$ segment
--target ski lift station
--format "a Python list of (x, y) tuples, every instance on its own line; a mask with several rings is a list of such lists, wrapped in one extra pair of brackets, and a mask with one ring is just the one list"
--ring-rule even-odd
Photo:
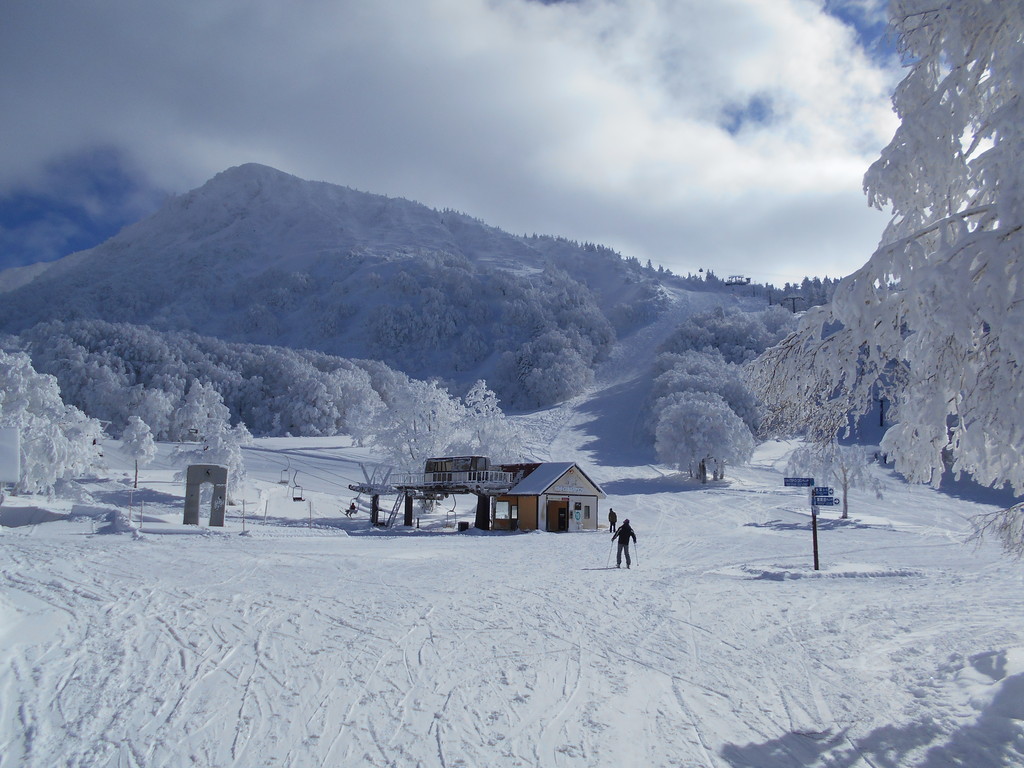
[[(439, 499), (455, 494), (468, 494), (477, 496), (475, 527), (482, 530), (567, 531), (596, 530), (598, 525), (598, 504), (607, 494), (574, 462), (527, 463), (492, 466), (487, 456), (433, 457), (426, 461), (423, 472), (390, 477), (383, 483), (350, 484), (349, 489), (372, 496), (371, 524), (392, 524), (400, 507), (404, 506), (404, 525), (413, 526), (413, 500), (418, 499)], [(379, 513), (380, 495), (396, 495), (396, 500), (389, 519), (382, 522)]]

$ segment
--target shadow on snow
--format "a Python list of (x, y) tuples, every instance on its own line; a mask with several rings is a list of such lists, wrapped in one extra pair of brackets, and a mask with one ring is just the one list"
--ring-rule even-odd
[(1002, 679), (999, 663), (993, 664), (993, 655), (1005, 662), (1005, 652), (981, 654), (970, 659), (971, 664), (1000, 683), (1000, 689), (975, 720), (959, 727), (947, 734), (934, 720), (915, 722), (904, 726), (884, 725), (855, 740), (844, 730), (837, 733), (812, 734), (793, 732), (759, 744), (727, 744), (720, 751), (722, 758), (735, 768), (796, 768), (827, 765), (833, 768), (853, 768), (867, 763), (878, 768), (896, 768), (912, 765), (916, 768), (999, 768), (1003, 766), (1024, 764), (1024, 737), (1021, 733), (1020, 722), (1024, 717), (1024, 673)]
[[(811, 522), (809, 517), (799, 521), (785, 522), (779, 519), (775, 519), (763, 522), (756, 522), (746, 523), (745, 527), (761, 528), (779, 531), (803, 531), (811, 528)], [(878, 528), (853, 519), (822, 518), (819, 514), (818, 521), (818, 527), (820, 531), (828, 531), (846, 528), (859, 529), (867, 529)]]
[(580, 406), (580, 412), (589, 416), (589, 420), (579, 426), (587, 426), (591, 439), (581, 447), (585, 450), (592, 451), (595, 463), (614, 466), (632, 463), (644, 465), (655, 460), (653, 445), (644, 445), (639, 422), (642, 403), (646, 401), (649, 384), (641, 377), (610, 388)]
[(678, 473), (655, 478), (628, 478), (602, 483), (603, 490), (610, 495), (649, 495), (665, 493), (691, 492), (726, 487), (727, 481), (714, 481), (703, 484)]

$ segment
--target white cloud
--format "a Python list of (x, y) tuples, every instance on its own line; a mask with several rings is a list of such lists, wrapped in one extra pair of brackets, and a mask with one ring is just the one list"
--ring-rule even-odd
[[(860, 199), (860, 176), (896, 127), (887, 102), (895, 73), (880, 68), (857, 45), (856, 34), (810, 0), (592, 0), (549, 5), (521, 0), (304, 0), (298, 3), (186, 0), (162, 5), (119, 0), (97, 5), (38, 0), (12, 9), (0, 35), (0, 92), (8, 116), (0, 156), (0, 190), (30, 177), (55, 156), (93, 145), (120, 146), (155, 182), (181, 192), (231, 165), (256, 160), (299, 175), (460, 209), (515, 232), (543, 232), (607, 243), (682, 272), (704, 265), (667, 243), (697, 242), (719, 254), (732, 271), (759, 272), (766, 251), (786, 254), (789, 279), (812, 273), (847, 274), (868, 258), (883, 224)], [(812, 239), (793, 236), (792, 226), (813, 209), (819, 220), (834, 222), (843, 236), (825, 261)]]

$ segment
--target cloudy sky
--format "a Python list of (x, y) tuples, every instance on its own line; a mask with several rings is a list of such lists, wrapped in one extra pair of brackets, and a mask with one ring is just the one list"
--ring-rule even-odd
[(100, 241), (158, 206), (165, 197), (197, 187), (221, 169), (257, 161), (297, 175), (463, 211), (514, 233), (554, 234), (604, 244), (683, 274), (703, 268), (778, 283), (811, 275), (842, 277), (868, 260), (887, 217), (868, 208), (860, 186), (863, 173), (896, 129), (888, 97), (901, 72), (882, 33), (884, 0), (299, 0), (178, 0), (174, 2), (34, 0), (5, 2), (0, 18), (0, 267), (53, 258)]

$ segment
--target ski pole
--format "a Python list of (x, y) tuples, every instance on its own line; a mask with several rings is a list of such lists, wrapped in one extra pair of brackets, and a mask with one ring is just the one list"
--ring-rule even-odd
[(614, 548), (614, 539), (613, 539), (610, 546), (608, 556), (606, 563), (606, 567), (610, 567), (610, 561), (612, 553), (612, 551)]
[(639, 546), (638, 541), (634, 542), (636, 546), (636, 560), (638, 567), (639, 565), (640, 558), (639, 555)]

